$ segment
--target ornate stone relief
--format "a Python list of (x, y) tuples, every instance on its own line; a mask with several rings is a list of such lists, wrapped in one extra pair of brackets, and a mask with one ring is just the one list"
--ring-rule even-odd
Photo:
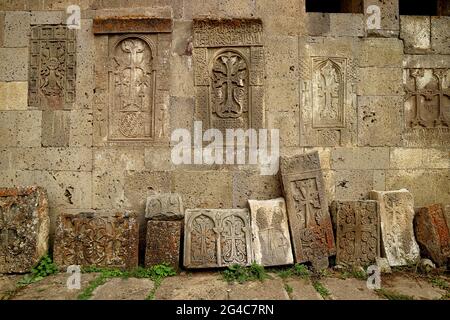
[(194, 65), (194, 78), (196, 90), (196, 118), (203, 121), (204, 129), (215, 128), (223, 130), (227, 128), (258, 129), (264, 126), (263, 86), (264, 68), (264, 56), (261, 38), (262, 34), (262, 25), (260, 20), (254, 19), (233, 19), (231, 20), (194, 20), (194, 47), (193, 51)]
[(44, 110), (70, 109), (75, 101), (76, 69), (76, 48), (75, 31), (68, 28), (62, 25), (36, 25), (31, 28), (29, 69), (29, 96), (28, 103), (30, 107), (38, 108)]
[(171, 24), (166, 19), (142, 18), (138, 22), (151, 27), (140, 33), (133, 33), (133, 25), (136, 21), (131, 18), (128, 27), (125, 19), (112, 20), (113, 27), (101, 20), (94, 20), (96, 39), (96, 85), (94, 121), (94, 141), (97, 145), (122, 143), (144, 143), (155, 144), (168, 143), (169, 139), (168, 124), (169, 119), (167, 114), (169, 98), (168, 74), (171, 39), (170, 34), (172, 30)]
[(191, 210), (186, 210), (185, 217), (184, 263), (184, 266), (188, 268), (196, 268), (219, 267), (235, 264), (248, 265), (252, 260), (250, 215), (248, 209), (193, 209)]
[(328, 256), (335, 253), (335, 247), (332, 226), (325, 194), (323, 177), (320, 165), (319, 157), (317, 152), (306, 154), (290, 157), (282, 157), (280, 163), (284, 192), (285, 193), (295, 258), (296, 262), (312, 262), (314, 267), (318, 269), (322, 269), (328, 267)]
[(95, 266), (124, 268), (131, 269), (137, 267), (138, 263), (138, 223), (134, 215), (130, 214), (117, 214), (113, 216), (101, 216), (90, 213), (81, 213), (76, 215), (66, 214), (58, 216), (55, 238), (54, 253), (54, 261), (59, 267), (64, 268), (70, 265)]

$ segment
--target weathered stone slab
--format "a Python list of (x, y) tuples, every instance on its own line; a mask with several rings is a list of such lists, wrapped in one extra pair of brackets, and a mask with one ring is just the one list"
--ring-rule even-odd
[(387, 258), (391, 266), (400, 266), (415, 262), (420, 258), (419, 248), (414, 236), (413, 224), (414, 214), (414, 206), (412, 194), (406, 189), (391, 191), (370, 191), (370, 198), (378, 201), (381, 226), (382, 244), (382, 252)]
[(183, 222), (181, 221), (159, 221), (151, 220), (147, 222), (147, 231), (146, 244), (145, 263), (146, 267), (150, 267), (150, 266), (164, 263), (168, 264), (175, 269), (179, 269), (180, 253), (180, 247)]
[(132, 33), (130, 32), (145, 33), (172, 32), (172, 19), (166, 18), (143, 17), (145, 16), (139, 16), (115, 17), (114, 16), (108, 17), (98, 17), (93, 20), (93, 32), (97, 34), (120, 33)]
[(185, 213), (184, 254), (184, 267), (190, 268), (224, 267), (234, 264), (246, 265), (250, 264), (252, 260), (250, 215), (248, 209), (188, 209)]
[(79, 214), (62, 214), (57, 218), (57, 222), (54, 245), (54, 261), (61, 268), (65, 268), (70, 265), (92, 266), (105, 267), (112, 267), (126, 269), (131, 269), (137, 267), (138, 263), (138, 223), (134, 214), (124, 213), (118, 213), (112, 216), (103, 216), (91, 213), (81, 213)]
[(281, 157), (280, 167), (282, 176), (284, 193), (286, 197), (290, 228), (294, 249), (295, 261), (300, 263), (310, 261), (316, 269), (321, 269), (328, 267), (328, 256), (332, 255), (336, 252), (331, 219), (329, 213), (327, 200), (325, 196), (323, 175), (321, 170), (318, 152), (314, 152), (290, 157)]
[(76, 36), (74, 30), (62, 25), (38, 25), (32, 27), (30, 41), (29, 80), (28, 103), (30, 107), (38, 108), (44, 110), (70, 109), (75, 101), (76, 71)]
[(180, 195), (176, 193), (168, 193), (164, 194), (151, 195), (147, 199), (145, 217), (152, 220), (178, 220), (184, 218), (184, 212), (182, 200)]
[(149, 279), (142, 279), (130, 278), (126, 279), (120, 278), (115, 278), (108, 281), (104, 284), (96, 288), (93, 292), (91, 300), (145, 300), (149, 295), (153, 289), (155, 285), (153, 281)]
[(420, 208), (417, 213), (414, 219), (414, 228), (417, 241), (421, 250), (422, 256), (429, 257), (439, 266), (445, 266), (450, 256), (450, 240), (449, 229), (447, 225), (442, 206), (439, 204), (434, 204), (427, 207)]
[(253, 247), (254, 261), (259, 264), (265, 266), (271, 266), (293, 264), (293, 258), (286, 209), (284, 198), (270, 200), (248, 200), (251, 213), (251, 221), (253, 237)]
[(400, 19), (400, 37), (404, 42), (404, 49), (405, 53), (411, 54), (423, 54), (431, 51), (431, 36), (430, 32), (431, 28), (430, 16), (412, 16), (402, 15)]
[(29, 187), (7, 188), (0, 188), (0, 273), (21, 273), (30, 272), (33, 267), (38, 263), (42, 256), (47, 253), (50, 222), (48, 210), (48, 203), (46, 191), (42, 188), (34, 186)]
[(333, 201), (332, 206), (333, 218), (336, 222), (336, 250), (337, 250), (336, 263), (341, 264), (365, 266), (375, 262), (376, 257), (380, 255), (380, 229), (379, 215), (376, 201), (366, 200), (368, 201)]
[(232, 129), (241, 128), (245, 130), (251, 128), (257, 129), (264, 127), (264, 51), (262, 41), (262, 22), (258, 19), (193, 19), (193, 44), (194, 80), (196, 100), (195, 109), (195, 119), (203, 121), (203, 129), (216, 128), (224, 132), (228, 128)]
[(326, 278), (321, 281), (326, 288), (330, 291), (330, 298), (333, 300), (380, 300), (379, 296), (372, 290), (368, 289), (366, 281), (350, 278), (346, 279), (330, 278)]

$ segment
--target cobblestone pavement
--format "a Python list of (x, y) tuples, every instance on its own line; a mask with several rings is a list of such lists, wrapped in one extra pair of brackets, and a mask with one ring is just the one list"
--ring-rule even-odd
[(227, 283), (219, 272), (183, 272), (175, 276), (166, 278), (161, 281), (154, 281), (144, 278), (112, 278), (100, 281), (101, 275), (97, 273), (82, 274), (81, 281), (81, 289), (68, 290), (66, 284), (68, 275), (64, 273), (49, 276), (37, 282), (24, 286), (19, 286), (18, 283), (23, 276), (0, 276), (0, 299), (65, 300), (73, 300), (83, 298), (98, 300), (141, 300), (145, 299), (168, 300), (222, 300), (332, 300), (417, 299), (450, 299), (450, 278), (445, 275), (423, 275), (411, 272), (397, 272), (390, 274), (382, 275), (381, 290), (372, 290), (367, 287), (366, 280), (355, 278), (347, 274), (332, 271), (323, 276), (317, 278), (313, 276), (301, 278), (296, 276), (282, 277), (276, 273), (270, 272), (267, 279), (260, 281), (249, 281), (242, 283)]

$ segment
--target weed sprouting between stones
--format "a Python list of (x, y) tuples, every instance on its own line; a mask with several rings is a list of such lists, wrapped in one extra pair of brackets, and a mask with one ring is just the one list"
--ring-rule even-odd
[(314, 288), (324, 299), (328, 299), (330, 295), (330, 293), (326, 287), (318, 280), (314, 280), (312, 283), (312, 284)]
[(223, 278), (226, 282), (231, 283), (235, 282), (242, 283), (249, 281), (257, 280), (262, 281), (269, 277), (264, 267), (256, 263), (252, 263), (250, 266), (246, 267), (238, 264), (234, 264), (230, 266), (225, 270), (221, 273)]
[(79, 300), (88, 300), (92, 295), (94, 290), (105, 283), (112, 278), (147, 278), (154, 281), (154, 288), (149, 294), (146, 299), (153, 299), (156, 290), (160, 285), (163, 279), (167, 277), (176, 275), (176, 271), (172, 267), (167, 264), (160, 264), (147, 268), (139, 267), (130, 271), (124, 271), (116, 269), (93, 267), (86, 267), (82, 268), (82, 273), (100, 273), (100, 275), (90, 282), (87, 288), (80, 293), (78, 297)]
[(31, 274), (27, 274), (25, 277), (18, 281), (17, 285), (20, 287), (26, 286), (32, 283), (37, 282), (50, 275), (58, 273), (58, 268), (53, 262), (49, 255), (44, 255), (46, 256), (42, 257), (38, 264), (32, 269)]
[(381, 288), (383, 289), (378, 289), (374, 291), (381, 297), (390, 300), (414, 300), (414, 298), (410, 296), (398, 293), (390, 290), (385, 289)]
[(275, 272), (282, 278), (284, 279), (295, 276), (302, 278), (309, 278), (311, 274), (311, 273), (307, 266), (306, 265), (297, 263), (294, 266), (287, 269), (276, 270)]

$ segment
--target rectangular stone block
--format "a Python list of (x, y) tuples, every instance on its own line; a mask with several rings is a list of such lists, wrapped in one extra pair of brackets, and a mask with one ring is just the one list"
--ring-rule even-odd
[(403, 73), (401, 67), (395, 68), (384, 68), (369, 67), (365, 68), (361, 68), (359, 74), (360, 75), (358, 83), (358, 96), (395, 96), (403, 94), (403, 89), (402, 85)]
[(93, 30), (94, 34), (106, 34), (129, 33), (133, 32), (142, 33), (152, 33), (171, 32), (173, 27), (172, 19), (165, 18), (146, 17), (142, 15), (140, 16), (130, 16), (125, 19), (122, 17), (99, 17), (94, 19)]
[(364, 8), (363, 6), (365, 17), (365, 23), (377, 11), (373, 10), (368, 10), (369, 6), (375, 5), (380, 9), (379, 12), (381, 20), (380, 23), (380, 29), (368, 29), (366, 24), (366, 31), (368, 36), (381, 37), (397, 37), (399, 32), (399, 4), (398, 0), (363, 0)]
[(253, 261), (251, 244), (252, 238), (251, 232), (250, 215), (248, 209), (188, 209), (185, 213), (184, 254), (184, 266), (187, 268), (198, 268), (221, 267), (229, 266), (235, 264), (244, 265), (248, 265)]
[(400, 37), (404, 42), (404, 49), (405, 53), (410, 54), (420, 54), (427, 53), (431, 51), (431, 22), (429, 16), (404, 16), (404, 15), (400, 17)]
[(64, 25), (37, 25), (32, 27), (29, 45), (29, 75), (28, 79), (29, 83), (28, 102), (29, 106), (43, 110), (50, 110), (71, 109), (76, 97), (76, 53), (77, 49), (76, 38), (76, 34), (74, 29), (69, 29)]
[(362, 40), (359, 61), (359, 67), (398, 67), (402, 65), (403, 59), (403, 42), (396, 38), (366, 38)]
[(378, 201), (381, 226), (382, 246), (382, 255), (388, 259), (390, 266), (400, 266), (415, 263), (420, 259), (419, 247), (414, 236), (413, 224), (414, 214), (414, 203), (412, 194), (406, 189), (391, 191), (370, 191), (370, 199)]
[(375, 170), (362, 169), (358, 170), (336, 170), (334, 175), (335, 193), (335, 199), (342, 200), (363, 200), (368, 198), (368, 193), (375, 188), (375, 173), (384, 172), (381, 170)]
[(151, 220), (147, 222), (146, 250), (145, 255), (145, 266), (148, 267), (155, 265), (164, 263), (170, 265), (176, 270), (180, 268), (180, 247), (183, 223), (183, 221), (159, 221)]
[[(431, 17), (431, 47), (433, 52), (437, 54), (446, 54), (446, 55), (450, 54), (450, 16), (441, 16), (439, 17)], [(446, 5), (450, 6), (449, 4)]]
[(28, 81), (28, 48), (0, 48), (0, 81)]
[(438, 266), (446, 266), (448, 261), (450, 258), (450, 237), (449, 230), (442, 205), (438, 204), (434, 204), (429, 206), (418, 209), (418, 210), (414, 219), (414, 229), (417, 241), (421, 250), (422, 256), (429, 258)]
[(0, 138), (0, 145), (4, 146), (23, 147), (41, 147), (41, 111), (0, 111)]
[(64, 110), (56, 110), (52, 111), (42, 111), (42, 146), (47, 147), (68, 147), (70, 140), (70, 130), (71, 124), (70, 111)]
[(297, 155), (290, 157), (281, 157), (280, 166), (283, 184), (283, 188), (286, 200), (295, 257), (295, 261), (299, 263), (310, 261), (315, 269), (323, 269), (328, 267), (328, 256), (335, 254), (335, 245), (331, 220), (328, 209), (328, 203), (325, 195), (323, 174), (321, 170), (318, 151), (310, 153)]
[(175, 193), (166, 193), (164, 194), (158, 194), (149, 196), (147, 199), (145, 214), (145, 218), (152, 220), (178, 220), (184, 218), (184, 210), (182, 200), (180, 195)]
[(28, 108), (27, 102), (28, 82), (0, 82), (0, 110), (27, 110)]
[(349, 169), (353, 170), (364, 169), (388, 169), (390, 160), (389, 155), (389, 148), (334, 148), (331, 153), (331, 169)]
[(360, 266), (367, 266), (375, 262), (376, 258), (380, 256), (380, 226), (379, 215), (376, 201), (367, 200), (363, 201), (334, 201), (331, 206), (333, 219), (336, 223), (336, 248), (337, 252), (336, 259), (336, 263), (345, 265)]
[(254, 260), (257, 264), (265, 266), (272, 266), (293, 264), (293, 259), (290, 235), (288, 227), (288, 220), (284, 198), (279, 198), (271, 200), (248, 200), (251, 214), (251, 223), (253, 238), (253, 252)]
[(247, 208), (247, 199), (261, 200), (278, 198), (282, 196), (281, 182), (279, 175), (261, 175), (259, 171), (250, 171), (238, 170), (233, 173), (232, 183), (233, 191), (233, 202), (232, 204), (233, 208)]
[(401, 144), (401, 135), (403, 128), (403, 106), (404, 100), (402, 96), (358, 96), (358, 146), (397, 146)]
[(81, 213), (77, 214), (62, 214), (57, 218), (57, 222), (54, 245), (54, 261), (62, 270), (71, 265), (106, 267), (126, 269), (132, 269), (138, 267), (138, 233), (139, 227), (135, 215), (130, 213), (118, 213), (111, 216), (102, 215), (91, 213)]
[(28, 39), (30, 32), (30, 12), (16, 11), (6, 12), (5, 18), (4, 41), (4, 47), (15, 47), (15, 48), (28, 46)]
[(48, 251), (48, 243), (50, 223), (47, 195), (43, 188), (34, 186), (29, 187), (7, 188), (0, 188), (0, 273), (20, 273), (31, 272), (31, 270)]

